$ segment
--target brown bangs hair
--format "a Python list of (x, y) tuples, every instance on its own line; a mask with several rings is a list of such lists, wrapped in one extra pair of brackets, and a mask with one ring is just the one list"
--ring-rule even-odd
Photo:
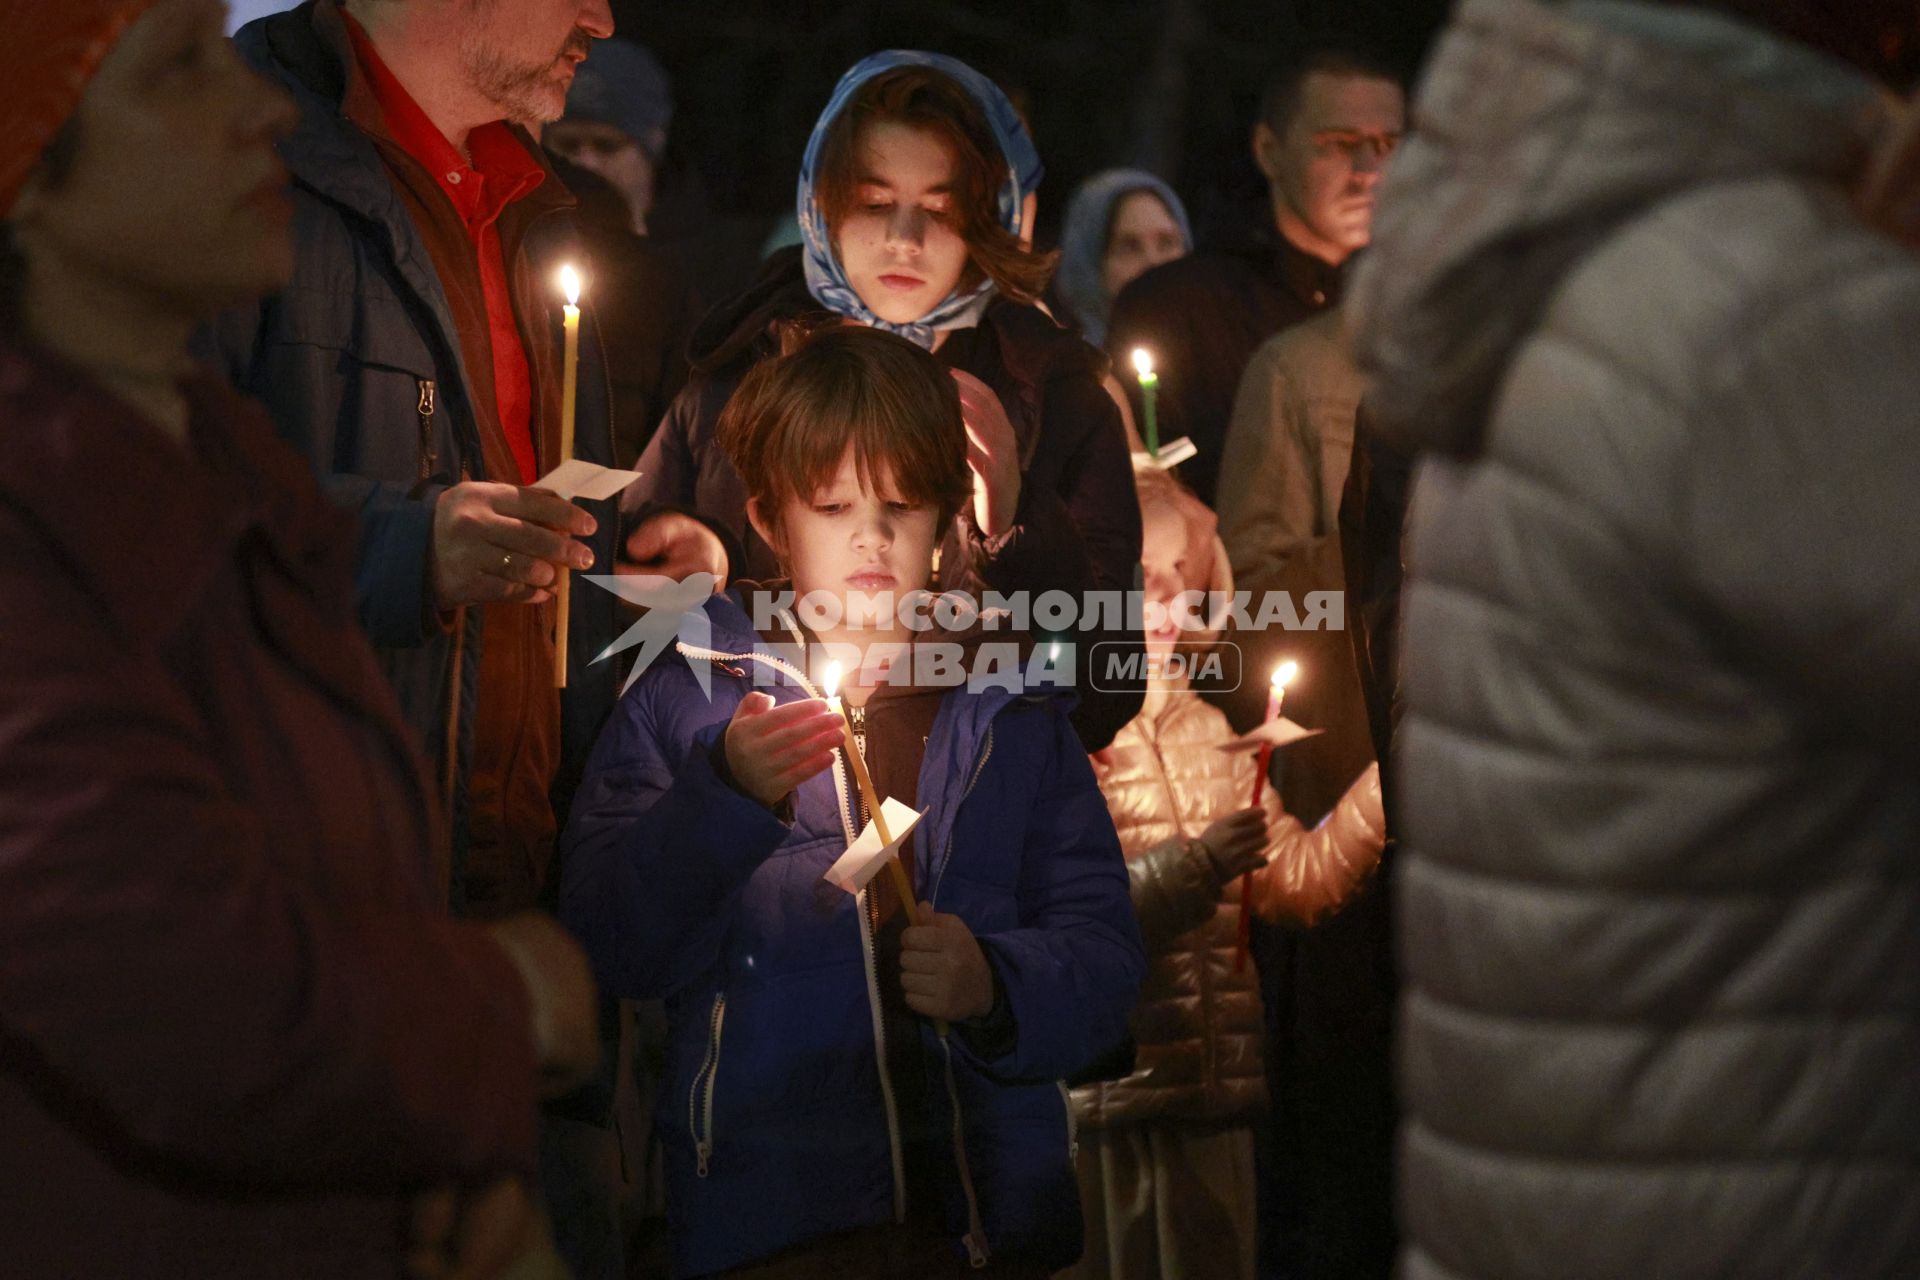
[(860, 178), (859, 141), (870, 124), (892, 122), (930, 131), (948, 145), (954, 158), (954, 228), (969, 247), (970, 261), (960, 285), (963, 290), (989, 278), (1008, 299), (1030, 305), (1044, 294), (1057, 263), (1058, 253), (1034, 253), (1000, 223), (998, 198), (1007, 165), (983, 111), (964, 88), (948, 76), (926, 67), (902, 67), (878, 75), (864, 83), (830, 125), (824, 142), (815, 193), (833, 235), (853, 205)]
[(934, 507), (940, 528), (950, 523), (974, 492), (958, 390), (948, 371), (931, 353), (901, 337), (860, 325), (835, 325), (810, 332), (792, 331), (780, 356), (756, 363), (723, 409), (716, 427), (717, 440), (772, 524), (788, 498), (806, 502), (833, 480), (850, 445), (861, 482), (872, 488), (877, 472), (890, 475), (902, 500)]

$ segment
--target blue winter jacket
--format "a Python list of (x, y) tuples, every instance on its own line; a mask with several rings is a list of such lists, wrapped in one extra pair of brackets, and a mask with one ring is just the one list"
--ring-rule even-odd
[[(664, 1145), (676, 1274), (697, 1275), (749, 1262), (818, 1235), (891, 1222), (904, 1212), (899, 1126), (881, 1063), (878, 980), (865, 904), (821, 879), (851, 839), (844, 763), (795, 790), (790, 825), (725, 781), (716, 747), (738, 702), (756, 686), (784, 702), (818, 695), (755, 634), (735, 597), (709, 602), (710, 649), (680, 641), (679, 660), (660, 660), (626, 693), (595, 750), (567, 832), (561, 916), (585, 941), (600, 981), (622, 996), (667, 998), (671, 1029), (657, 1128)], [(943, 1169), (943, 1212), (958, 1251), (1061, 1268), (1080, 1256), (1083, 1229), (1072, 1165), (1070, 1115), (1061, 1081), (1122, 1039), (1146, 967), (1117, 835), (1060, 695), (950, 691), (934, 718), (919, 776), (913, 879), (922, 897), (968, 923), (995, 969), (1018, 1032), (1003, 1057), (982, 1061), (957, 1029), (944, 1039), (919, 1022), (935, 1129), (964, 1137)], [(700, 689), (695, 667), (711, 677), (711, 698)]]
[[(468, 757), (481, 643), (480, 610), (468, 610), (463, 637), (437, 626), (426, 604), (433, 510), (442, 492), (462, 479), (491, 480), (483, 461), (465, 364), (445, 289), (372, 140), (341, 113), (346, 70), (314, 25), (314, 4), (248, 23), (235, 37), (236, 48), (255, 69), (293, 96), (301, 111), (297, 128), (278, 148), (293, 178), (295, 274), (288, 288), (264, 302), (227, 314), (200, 339), (201, 349), (238, 387), (265, 403), (280, 435), (308, 458), (332, 499), (357, 515), (356, 609), (407, 717), (442, 778), (450, 750), (461, 765)], [(617, 691), (611, 664), (589, 665), (616, 635), (616, 597), (582, 585), (571, 593), (569, 686), (562, 698), (561, 764), (552, 792), (560, 819)], [(582, 334), (576, 455), (601, 464), (612, 464), (609, 394), (601, 345), (590, 313)], [(538, 274), (565, 261), (585, 262), (569, 211), (542, 216), (523, 249)], [(457, 904), (465, 851), (465, 768), (453, 770), (453, 882)], [(611, 564), (617, 513), (607, 504), (585, 504), (601, 525), (592, 545), (600, 565)], [(549, 332), (529, 334), (529, 341), (562, 341), (557, 306)]]

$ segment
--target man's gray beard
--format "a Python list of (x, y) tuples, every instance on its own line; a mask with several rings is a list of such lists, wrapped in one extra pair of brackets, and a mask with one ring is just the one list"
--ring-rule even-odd
[(564, 98), (558, 93), (552, 76), (554, 64), (533, 68), (523, 64), (510, 64), (496, 54), (463, 39), (461, 51), (462, 66), (468, 83), (488, 101), (500, 110), (503, 119), (532, 128), (557, 119), (564, 113)]

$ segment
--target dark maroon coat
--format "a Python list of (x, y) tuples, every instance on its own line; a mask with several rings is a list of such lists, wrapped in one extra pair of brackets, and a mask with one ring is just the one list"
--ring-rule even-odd
[(428, 908), (446, 900), (430, 786), (353, 614), (350, 530), (253, 406), (210, 382), (191, 383), (193, 453), (65, 369), (0, 342), (0, 1240), (8, 1275), (357, 1276), (397, 1274), (405, 1205), (420, 1187), (533, 1169), (536, 1080), (525, 992), (510, 961), (482, 932)]

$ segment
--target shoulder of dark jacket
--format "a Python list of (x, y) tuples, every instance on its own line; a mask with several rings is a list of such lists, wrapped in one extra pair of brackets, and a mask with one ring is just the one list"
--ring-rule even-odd
[(305, 4), (261, 18), (242, 26), (232, 38), (237, 52), (256, 69), (277, 74), (278, 80), (291, 80), (303, 88), (337, 104), (346, 90), (345, 68), (314, 29), (312, 4)]
[(1111, 368), (1107, 355), (1085, 341), (1077, 331), (1068, 328), (1036, 306), (1016, 303), (1003, 298), (989, 305), (981, 323), (994, 334), (999, 359), (1013, 379), (1038, 387), (1063, 378), (1087, 377), (1099, 382)]
[(779, 322), (825, 312), (807, 289), (799, 246), (792, 246), (770, 255), (747, 291), (713, 306), (695, 328), (688, 348), (694, 373), (709, 376), (725, 371), (743, 372), (748, 365), (777, 349), (772, 328)]

